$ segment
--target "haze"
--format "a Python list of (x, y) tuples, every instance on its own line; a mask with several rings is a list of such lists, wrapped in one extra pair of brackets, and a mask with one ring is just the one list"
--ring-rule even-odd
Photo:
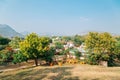
[(70, 35), (77, 34), (89, 31), (105, 31), (113, 33), (119, 34), (120, 26), (120, 0), (0, 0), (0, 24), (7, 24), (9, 25), (17, 31), (20, 32), (26, 31), (30, 32), (43, 33), (57, 33), (66, 35)]

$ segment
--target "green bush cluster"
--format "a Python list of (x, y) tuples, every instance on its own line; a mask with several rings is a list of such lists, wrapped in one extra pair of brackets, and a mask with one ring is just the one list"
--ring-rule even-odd
[(113, 54), (109, 54), (111, 55), (104, 53), (99, 54), (101, 53), (91, 53), (91, 55), (90, 53), (86, 59), (86, 62), (89, 64), (93, 65), (97, 65), (101, 62), (99, 61), (107, 61), (108, 62), (108, 66), (113, 66), (114, 64), (115, 55)]

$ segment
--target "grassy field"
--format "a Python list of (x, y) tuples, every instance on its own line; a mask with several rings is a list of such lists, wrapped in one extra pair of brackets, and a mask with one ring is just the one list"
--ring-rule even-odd
[(7, 71), (0, 73), (0, 80), (120, 80), (120, 67), (104, 67), (100, 66), (84, 65), (76, 64), (72, 65), (71, 63), (71, 65), (55, 66), (44, 66), (32, 67), (21, 69), (14, 69), (16, 70)]

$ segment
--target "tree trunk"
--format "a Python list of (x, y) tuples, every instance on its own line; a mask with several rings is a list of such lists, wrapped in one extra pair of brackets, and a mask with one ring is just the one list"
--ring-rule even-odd
[(35, 65), (38, 66), (38, 60), (39, 59), (35, 58)]

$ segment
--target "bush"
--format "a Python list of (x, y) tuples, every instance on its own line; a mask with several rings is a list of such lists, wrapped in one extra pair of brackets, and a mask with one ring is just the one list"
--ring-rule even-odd
[(109, 54), (103, 53), (99, 54), (95, 53), (90, 53), (92, 54), (88, 54), (90, 55), (88, 56), (86, 61), (88, 64), (97, 65), (101, 62), (99, 61), (107, 61), (108, 62), (108, 66), (113, 66), (114, 64), (115, 55), (113, 54)]
[(13, 56), (14, 52), (7, 49), (0, 51), (0, 58), (2, 63), (7, 63), (12, 61), (13, 60)]
[(77, 51), (75, 53), (76, 59), (78, 59), (79, 60), (81, 56), (81, 52)]
[(100, 54), (91, 53), (89, 56), (88, 54), (87, 61), (88, 64), (97, 65), (99, 64), (99, 58), (101, 57)]
[(42, 56), (41, 58), (45, 60), (45, 61), (50, 63), (51, 62), (53, 61), (53, 57), (55, 53), (55, 48), (51, 47), (50, 50), (46, 51), (47, 52), (43, 55)]
[(14, 54), (13, 57), (13, 62), (14, 64), (19, 63), (26, 61), (27, 61), (27, 57), (25, 57), (19, 50), (18, 53)]

